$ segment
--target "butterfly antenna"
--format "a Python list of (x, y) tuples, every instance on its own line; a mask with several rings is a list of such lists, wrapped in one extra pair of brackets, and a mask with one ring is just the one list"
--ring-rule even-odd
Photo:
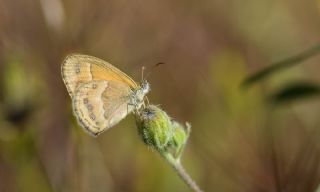
[(144, 79), (144, 72), (146, 68), (145, 66), (142, 66), (141, 73), (142, 73), (141, 76), (142, 80), (141, 78), (141, 83)]
[(155, 64), (150, 70), (146, 76), (145, 79), (147, 79), (151, 73), (152, 73), (155, 68), (166, 63), (160, 62), (158, 62), (160, 63)]

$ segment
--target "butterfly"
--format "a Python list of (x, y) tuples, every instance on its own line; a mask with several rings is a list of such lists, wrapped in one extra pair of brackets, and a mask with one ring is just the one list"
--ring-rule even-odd
[(101, 59), (92, 56), (79, 54), (71, 54), (66, 57), (61, 66), (62, 77), (72, 101), (73, 111), (80, 125), (88, 132), (92, 135), (96, 136), (112, 127), (118, 123), (133, 111), (138, 111), (144, 103), (144, 97), (150, 90), (150, 84), (144, 79), (141, 84), (137, 84), (133, 79), (109, 63)]

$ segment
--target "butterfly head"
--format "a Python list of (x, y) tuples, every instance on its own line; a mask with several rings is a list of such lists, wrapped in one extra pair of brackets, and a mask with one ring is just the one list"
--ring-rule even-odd
[(145, 79), (140, 85), (138, 89), (134, 92), (134, 97), (133, 97), (134, 99), (133, 103), (137, 106), (141, 106), (142, 102), (143, 103), (145, 95), (150, 91), (150, 85)]
[(150, 88), (150, 84), (146, 81), (148, 80), (143, 80), (140, 86), (141, 91), (145, 96), (151, 89)]

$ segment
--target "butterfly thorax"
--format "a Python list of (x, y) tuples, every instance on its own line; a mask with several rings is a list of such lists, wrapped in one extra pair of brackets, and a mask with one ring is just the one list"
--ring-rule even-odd
[(132, 104), (137, 108), (139, 108), (143, 103), (144, 97), (150, 90), (150, 85), (145, 79), (138, 88), (134, 90), (133, 91)]

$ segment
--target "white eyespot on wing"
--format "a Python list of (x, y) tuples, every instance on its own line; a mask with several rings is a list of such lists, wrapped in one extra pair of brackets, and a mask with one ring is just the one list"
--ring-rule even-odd
[(121, 82), (101, 80), (102, 81), (93, 81), (82, 85), (76, 90), (75, 95), (73, 99), (73, 106), (74, 112), (79, 122), (85, 130), (95, 136), (108, 129), (115, 125), (125, 117), (131, 112), (133, 108), (129, 105), (128, 105), (132, 91), (127, 85)]

